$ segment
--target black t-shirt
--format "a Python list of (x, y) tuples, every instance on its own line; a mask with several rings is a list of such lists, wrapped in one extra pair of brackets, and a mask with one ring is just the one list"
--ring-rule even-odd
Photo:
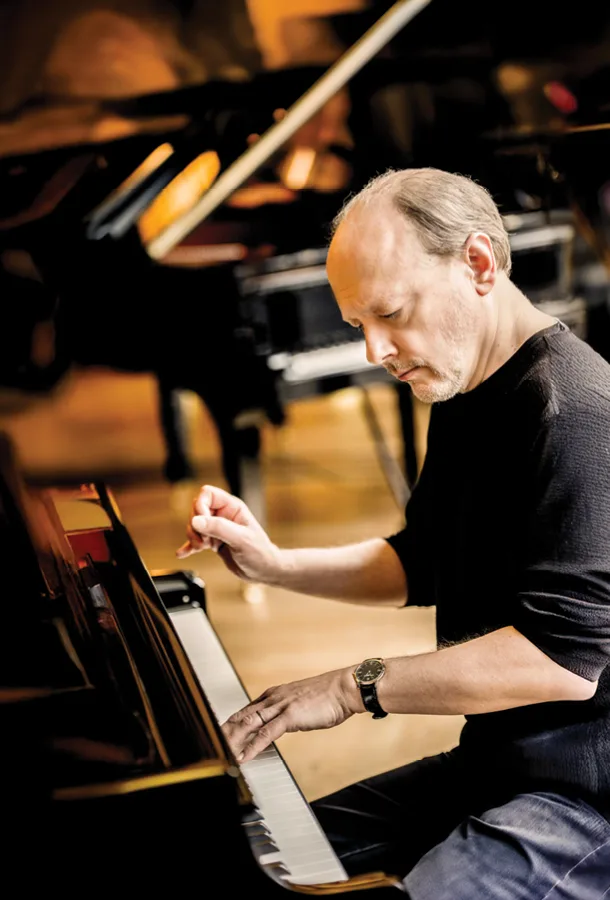
[(473, 390), (432, 407), (425, 462), (407, 506), (405, 529), (388, 539), (400, 557), (408, 577), (408, 605), (435, 606), (439, 648), (512, 625), (561, 666), (589, 680), (600, 682), (592, 700), (536, 704), (498, 712), (468, 715), (459, 741), (465, 753), (497, 773), (514, 790), (557, 790), (586, 797), (610, 816), (610, 471), (610, 364), (560, 322), (532, 336), (499, 370)]

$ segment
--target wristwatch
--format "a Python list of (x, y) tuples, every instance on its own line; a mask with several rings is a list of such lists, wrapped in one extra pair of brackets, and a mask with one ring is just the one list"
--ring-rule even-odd
[(376, 684), (383, 676), (386, 670), (384, 660), (380, 658), (368, 658), (359, 664), (353, 673), (353, 676), (360, 690), (363, 702), (366, 710), (372, 713), (374, 719), (378, 719), (387, 716), (387, 712), (383, 710), (379, 702), (377, 694)]

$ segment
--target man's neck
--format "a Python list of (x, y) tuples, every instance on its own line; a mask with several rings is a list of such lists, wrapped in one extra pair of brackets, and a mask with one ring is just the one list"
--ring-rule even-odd
[(505, 276), (502, 281), (497, 285), (494, 294), (496, 318), (483, 351), (478, 368), (471, 386), (478, 384), (490, 376), (509, 360), (527, 340), (540, 331), (554, 324), (557, 320), (533, 305), (529, 299)]

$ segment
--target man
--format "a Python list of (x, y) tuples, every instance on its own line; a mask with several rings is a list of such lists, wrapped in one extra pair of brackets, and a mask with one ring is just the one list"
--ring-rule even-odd
[[(510, 280), (510, 244), (497, 208), (486, 190), (466, 178), (430, 168), (382, 174), (351, 199), (337, 217), (328, 255), (328, 277), (344, 319), (363, 331), (370, 363), (382, 364), (422, 400), (432, 404), (425, 463), (406, 509), (406, 527), (401, 533), (345, 547), (289, 550), (276, 547), (241, 501), (212, 486), (201, 489), (179, 557), (207, 547), (217, 550), (229, 569), (241, 578), (344, 601), (436, 606), (438, 649), (430, 653), (352, 666), (267, 690), (223, 725), (238, 759), (249, 760), (286, 732), (334, 727), (355, 714), (464, 714), (466, 720), (457, 748), (357, 784), (311, 804), (349, 873), (379, 870), (398, 875), (411, 900), (465, 900), (507, 898), (591, 900), (610, 895), (610, 381), (610, 366), (563, 325), (534, 306)], [(355, 675), (377, 684), (358, 686)]]

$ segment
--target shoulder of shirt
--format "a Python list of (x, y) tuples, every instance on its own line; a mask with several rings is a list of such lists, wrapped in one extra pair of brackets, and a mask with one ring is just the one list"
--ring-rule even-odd
[(538, 354), (532, 359), (531, 364), (523, 374), (516, 387), (517, 392), (533, 392), (543, 400), (549, 400), (554, 397), (557, 401), (562, 397), (568, 404), (602, 406), (607, 405), (610, 415), (610, 363), (588, 343), (567, 329), (543, 336)]

